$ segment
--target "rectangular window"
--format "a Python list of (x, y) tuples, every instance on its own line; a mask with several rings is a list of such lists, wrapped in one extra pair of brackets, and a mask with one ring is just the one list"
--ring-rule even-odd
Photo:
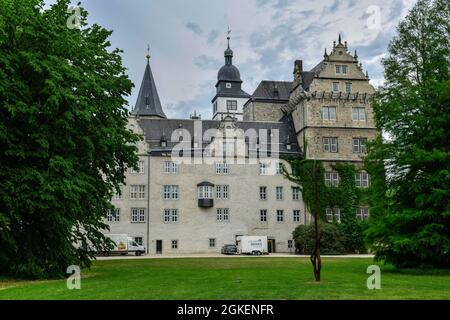
[(146, 221), (146, 209), (144, 208), (132, 208), (131, 211), (131, 222), (134, 223), (142, 223)]
[(277, 186), (276, 189), (276, 200), (283, 200), (283, 187), (281, 186)]
[(140, 200), (145, 199), (145, 185), (139, 185), (138, 188), (138, 197)]
[(165, 161), (164, 164), (164, 173), (169, 174), (176, 174), (178, 171), (178, 166), (175, 162), (171, 161)]
[(288, 240), (288, 247), (289, 249), (293, 248), (293, 240)]
[(366, 151), (366, 143), (367, 139), (365, 138), (354, 138), (352, 139), (353, 143), (353, 153), (365, 153)]
[(346, 93), (351, 93), (352, 91), (352, 83), (347, 82), (345, 83)]
[(326, 218), (328, 222), (331, 222), (335, 221), (340, 223), (340, 208), (335, 207), (333, 208), (327, 207), (326, 210)]
[(130, 199), (138, 199), (138, 186), (136, 185), (130, 185)]
[(215, 164), (216, 174), (228, 174), (229, 172), (229, 168), (228, 163), (224, 162), (216, 162)]
[(216, 217), (217, 221), (221, 221), (228, 222), (229, 220), (229, 209), (227, 208), (218, 208)]
[(178, 210), (176, 209), (164, 209), (164, 222), (167, 223), (178, 222)]
[(217, 239), (213, 238), (210, 238), (209, 241), (209, 246), (210, 248), (214, 248), (216, 246), (216, 242), (215, 240)]
[(178, 240), (171, 240), (171, 245), (172, 249), (178, 249)]
[(323, 140), (323, 148), (324, 152), (333, 153), (337, 153), (338, 151), (338, 138), (336, 137), (324, 137)]
[(300, 210), (293, 210), (293, 221), (296, 222), (300, 222)]
[(143, 244), (143, 237), (134, 237), (134, 240), (137, 244), (142, 246)]
[(330, 171), (332, 172), (325, 172), (325, 185), (329, 187), (334, 186), (334, 187), (338, 186), (339, 182), (339, 177), (338, 172), (334, 172)]
[(333, 121), (336, 120), (336, 107), (330, 107), (326, 106), (328, 107), (322, 107), (321, 116), (323, 120), (329, 120)]
[(300, 188), (298, 187), (292, 187), (292, 200), (297, 201), (299, 201), (300, 197)]
[(229, 186), (227, 185), (216, 185), (216, 199), (228, 199), (229, 193)]
[(340, 65), (336, 65), (335, 67), (336, 71), (336, 74), (341, 74), (341, 70), (342, 72), (341, 67)]
[(107, 222), (111, 222), (114, 223), (116, 222), (120, 222), (120, 215), (121, 211), (120, 208), (115, 208), (114, 211), (108, 210), (107, 215)]
[(339, 82), (333, 82), (332, 85), (332, 91), (335, 92), (339, 92)]
[(369, 217), (369, 208), (367, 207), (360, 207), (356, 209), (356, 217), (361, 220), (367, 220)]
[(262, 175), (267, 175), (268, 173), (268, 165), (269, 164), (265, 163), (260, 162), (259, 165), (259, 174)]
[(356, 186), (361, 188), (365, 188), (369, 187), (369, 176), (367, 172), (363, 171), (360, 171), (355, 174), (355, 180)]
[(363, 107), (352, 107), (352, 120), (355, 121), (365, 121), (366, 119), (365, 108)]
[(277, 222), (283, 222), (284, 220), (284, 214), (283, 210), (277, 210)]
[(120, 188), (119, 192), (115, 191), (114, 190), (113, 200), (121, 200), (122, 198), (122, 188)]
[(267, 222), (267, 210), (263, 209), (264, 210), (260, 210), (260, 222)]
[(130, 168), (129, 171), (132, 174), (140, 173), (140, 174), (144, 173), (144, 169), (145, 165), (144, 161), (139, 161), (138, 164), (138, 170), (137, 172), (134, 168)]
[(281, 162), (276, 162), (276, 174), (279, 175), (283, 173), (283, 167)]
[(344, 74), (348, 74), (348, 67), (349, 66), (345, 65), (340, 66), (342, 67), (342, 73)]
[(163, 188), (163, 199), (166, 200), (175, 200), (179, 199), (179, 186), (177, 185), (165, 185)]
[(227, 100), (226, 102), (227, 110), (237, 110), (237, 101), (235, 100)]
[(266, 200), (267, 198), (267, 187), (263, 186), (261, 186), (260, 189), (260, 200)]

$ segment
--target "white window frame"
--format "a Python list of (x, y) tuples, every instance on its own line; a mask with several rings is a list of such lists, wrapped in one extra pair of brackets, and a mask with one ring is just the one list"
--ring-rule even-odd
[(121, 209), (119, 208), (114, 208), (114, 215), (111, 210), (108, 210), (107, 213), (107, 222), (114, 223), (120, 222)]
[(166, 200), (178, 200), (179, 198), (179, 186), (177, 185), (164, 185), (163, 188), (163, 199)]
[(284, 222), (284, 210), (276, 210), (276, 216), (277, 222), (282, 223), (280, 222)]
[(213, 199), (213, 186), (198, 186), (197, 190), (198, 194), (198, 199)]
[(174, 249), (178, 249), (178, 240), (171, 240), (171, 248)]
[(140, 200), (142, 200), (146, 199), (146, 190), (145, 185), (138, 185), (138, 199)]
[(215, 164), (215, 168), (216, 174), (222, 174), (224, 175), (229, 174), (229, 166), (227, 162), (216, 162)]
[(216, 185), (216, 199), (229, 199), (229, 185)]
[(323, 137), (323, 151), (327, 153), (338, 153), (338, 138), (336, 137)]
[(226, 100), (226, 110), (237, 111), (238, 109), (238, 105), (237, 100)]
[(215, 248), (216, 246), (216, 239), (214, 238), (209, 238), (208, 240), (209, 244), (209, 248)]
[(283, 186), (276, 186), (276, 200), (280, 200), (279, 201), (283, 200), (284, 197)]
[(366, 114), (365, 107), (352, 107), (352, 121), (360, 121), (365, 122), (366, 120)]
[(229, 209), (227, 208), (217, 208), (216, 211), (216, 221), (221, 222), (229, 222), (230, 218)]
[(260, 200), (267, 200), (267, 187), (265, 186), (260, 186)]
[(293, 210), (293, 222), (301, 222), (301, 211), (297, 209), (295, 210)]
[(295, 201), (299, 201), (300, 199), (300, 187), (296, 186), (293, 186), (292, 189), (292, 200)]
[(140, 186), (136, 185), (130, 185), (130, 199), (135, 200), (139, 199), (138, 198), (138, 187)]
[(324, 181), (326, 186), (331, 187), (331, 186), (336, 187), (339, 185), (339, 176), (338, 172), (332, 171), (326, 171), (324, 174)]
[(260, 216), (259, 221), (261, 222), (265, 222), (269, 221), (267, 219), (267, 209), (261, 209), (260, 212)]
[(131, 208), (131, 223), (145, 223), (146, 221), (146, 208)]
[[(334, 106), (322, 106), (321, 113), (321, 119), (323, 120), (332, 121), (336, 121), (337, 117), (336, 112), (336, 107)], [(331, 111), (332, 110), (334, 111)]]
[(178, 173), (178, 166), (175, 162), (171, 161), (165, 161), (164, 164), (164, 173), (167, 174), (174, 174)]
[(368, 188), (370, 183), (369, 180), (370, 180), (369, 175), (366, 171), (358, 171), (355, 175), (355, 181), (356, 187), (361, 188)]
[(332, 207), (327, 207), (326, 210), (326, 218), (328, 222), (331, 222), (335, 221), (339, 223), (341, 222), (341, 219), (340, 208), (336, 207), (330, 208)]
[(277, 175), (281, 175), (283, 172), (283, 166), (281, 162), (276, 162), (276, 173)]
[(363, 221), (368, 219), (370, 214), (370, 210), (369, 207), (360, 207), (356, 208), (356, 215), (357, 219), (359, 219)]
[(367, 138), (355, 137), (357, 138), (352, 138), (352, 149), (353, 153), (360, 154), (366, 153), (366, 146)]
[(259, 174), (262, 175), (268, 175), (268, 170), (269, 164), (264, 162), (260, 162), (259, 165)]
[(164, 223), (175, 223), (179, 221), (178, 209), (164, 209), (163, 214), (163, 219)]

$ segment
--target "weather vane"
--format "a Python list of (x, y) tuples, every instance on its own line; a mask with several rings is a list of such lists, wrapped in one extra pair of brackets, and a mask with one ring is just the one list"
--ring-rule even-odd
[(230, 39), (230, 35), (232, 30), (231, 30), (229, 26), (228, 25), (227, 35), (227, 39)]
[(150, 47), (148, 43), (147, 50), (147, 56), (146, 57), (149, 62), (150, 56)]

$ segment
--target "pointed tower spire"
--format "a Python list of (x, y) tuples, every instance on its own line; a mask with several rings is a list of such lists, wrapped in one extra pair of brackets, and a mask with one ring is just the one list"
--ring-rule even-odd
[(338, 40), (338, 44), (341, 44), (341, 35), (339, 32)]
[(150, 61), (150, 49), (148, 45), (147, 50), (147, 56), (146, 54), (147, 64), (144, 73), (136, 103), (135, 107), (131, 113), (138, 116), (149, 116), (161, 118), (167, 118), (163, 111), (158, 94), (155, 83), (150, 66), (149, 59)]

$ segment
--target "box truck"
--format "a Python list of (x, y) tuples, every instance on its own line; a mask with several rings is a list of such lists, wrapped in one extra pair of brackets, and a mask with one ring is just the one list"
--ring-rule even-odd
[(136, 256), (140, 256), (141, 254), (145, 253), (145, 247), (136, 243), (133, 239), (126, 234), (105, 234), (105, 236), (112, 240), (114, 242), (114, 246), (112, 250), (111, 249), (111, 253), (118, 253), (124, 255), (134, 252)]
[(238, 252), (241, 254), (250, 254), (255, 255), (268, 254), (268, 251), (267, 236), (241, 236), (237, 237), (238, 248)]

